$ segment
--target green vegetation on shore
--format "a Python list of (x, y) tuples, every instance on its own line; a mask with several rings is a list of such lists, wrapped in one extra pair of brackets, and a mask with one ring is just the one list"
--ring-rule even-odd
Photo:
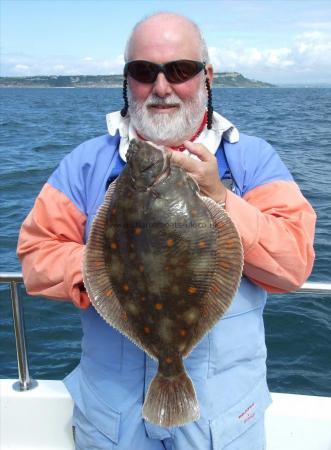
[[(20, 77), (0, 77), (0, 88), (12, 87), (43, 88), (57, 87), (88, 88), (115, 88), (122, 87), (123, 78), (122, 75), (87, 75), (65, 76), (59, 75), (61, 76), (42, 76)], [(261, 82), (262, 81), (251, 80), (236, 72), (222, 72), (214, 74), (213, 87), (249, 87), (253, 88), (266, 87), (273, 87), (272, 84)]]

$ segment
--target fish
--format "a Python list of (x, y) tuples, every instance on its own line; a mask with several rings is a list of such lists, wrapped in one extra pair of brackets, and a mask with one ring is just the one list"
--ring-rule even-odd
[(171, 161), (172, 151), (165, 147), (134, 139), (130, 143), (126, 157), (127, 163), (118, 178), (111, 183), (93, 222), (84, 253), (83, 262), (83, 278), (85, 287), (92, 304), (103, 319), (122, 333), (158, 363), (158, 371), (149, 386), (142, 410), (142, 418), (161, 427), (180, 426), (199, 419), (200, 413), (194, 385), (185, 368), (184, 360), (192, 350), (222, 317), (229, 307), (239, 286), (243, 264), (243, 251), (240, 237), (234, 224), (224, 208), (211, 199), (202, 195), (194, 179)]

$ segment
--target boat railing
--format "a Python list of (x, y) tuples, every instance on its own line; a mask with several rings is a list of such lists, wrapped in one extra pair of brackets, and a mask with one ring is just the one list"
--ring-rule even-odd
[[(38, 383), (30, 377), (28, 359), (25, 336), (24, 317), (22, 303), (18, 287), (19, 284), (24, 284), (23, 277), (20, 272), (0, 272), (0, 283), (4, 283), (9, 285), (12, 306), (12, 310), (15, 334), (19, 381), (14, 384), (15, 389), (22, 391), (33, 389)], [(305, 282), (303, 286), (293, 293), (298, 293), (331, 294), (331, 283), (311, 282)]]
[(14, 388), (21, 391), (26, 391), (34, 388), (38, 383), (30, 377), (28, 359), (26, 347), (24, 317), (21, 299), (18, 288), (18, 284), (24, 284), (22, 273), (16, 272), (0, 272), (0, 283), (7, 283), (10, 287), (10, 293), (11, 299), (13, 320), (14, 326), (16, 347), (18, 370), (19, 379), (17, 383), (14, 384)]

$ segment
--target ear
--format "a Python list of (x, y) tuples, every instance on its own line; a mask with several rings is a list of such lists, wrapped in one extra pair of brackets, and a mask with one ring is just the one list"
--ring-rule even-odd
[(210, 84), (210, 86), (212, 86), (213, 76), (214, 75), (213, 66), (211, 64), (207, 64), (205, 67), (206, 71), (206, 75), (209, 80)]

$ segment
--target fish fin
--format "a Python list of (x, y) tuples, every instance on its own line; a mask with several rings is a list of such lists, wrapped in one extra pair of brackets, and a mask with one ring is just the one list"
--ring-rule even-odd
[[(130, 325), (125, 312), (118, 299), (112, 286), (105, 262), (104, 253), (104, 234), (108, 212), (116, 185), (116, 180), (110, 184), (105, 196), (104, 200), (97, 213), (90, 230), (89, 238), (84, 251), (83, 260), (83, 279), (85, 287), (92, 304), (103, 319), (108, 323), (130, 339), (143, 350), (143, 344)], [(156, 358), (154, 354), (149, 356)]]
[(159, 371), (151, 383), (148, 389), (146, 398), (143, 407), (143, 418), (156, 425), (163, 427), (172, 427), (185, 425), (187, 423), (198, 420), (200, 416), (199, 408), (194, 387), (192, 381), (183, 367), (183, 371), (174, 376), (166, 377)]
[(209, 210), (216, 232), (216, 259), (214, 272), (210, 286), (208, 290), (201, 301), (201, 314), (204, 319), (197, 323), (194, 331), (195, 339), (193, 339), (192, 345), (183, 355), (184, 357), (188, 355), (192, 349), (209, 330), (219, 321), (231, 304), (234, 297), (240, 284), (243, 267), (243, 250), (240, 236), (235, 225), (226, 211), (212, 199), (198, 194)]

